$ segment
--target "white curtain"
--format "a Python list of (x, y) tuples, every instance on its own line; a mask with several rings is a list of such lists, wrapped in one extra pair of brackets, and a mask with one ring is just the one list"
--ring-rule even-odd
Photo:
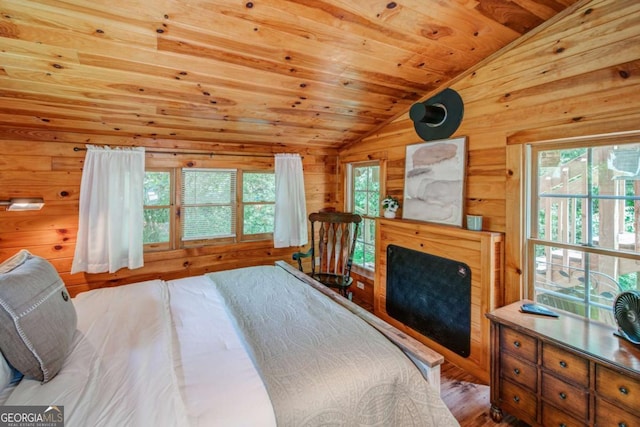
[(80, 192), (79, 227), (75, 253), (72, 265), (71, 274), (83, 271), (90, 273), (108, 272), (112, 273), (123, 267), (132, 269), (143, 267), (143, 200), (145, 168), (144, 148), (116, 148), (87, 146), (87, 153), (84, 164)]
[(274, 248), (306, 245), (308, 241), (306, 204), (302, 163), (301, 157), (296, 154), (275, 154), (275, 174), (276, 194), (274, 240)]

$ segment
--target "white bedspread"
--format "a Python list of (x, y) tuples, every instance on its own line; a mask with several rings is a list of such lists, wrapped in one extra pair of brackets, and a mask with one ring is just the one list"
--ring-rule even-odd
[(238, 338), (215, 289), (209, 280), (201, 276), (166, 283), (158, 280), (79, 294), (74, 301), (78, 316), (78, 327), (72, 350), (59, 374), (49, 383), (43, 384), (34, 380), (22, 380), (4, 404), (9, 405), (65, 405), (65, 426), (275, 426), (275, 420), (270, 402), (261, 380)]
[(191, 416), (191, 424), (195, 426), (244, 426), (267, 427), (276, 425), (273, 409), (264, 385), (236, 332), (234, 327), (228, 316), (221, 298), (209, 279), (202, 276), (168, 282), (171, 300), (171, 312), (177, 334), (176, 338), (179, 345), (175, 346), (176, 371), (188, 412)]

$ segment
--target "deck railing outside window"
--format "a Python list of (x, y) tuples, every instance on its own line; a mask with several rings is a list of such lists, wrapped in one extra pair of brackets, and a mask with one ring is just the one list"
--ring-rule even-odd
[(542, 303), (614, 325), (612, 308), (616, 295), (625, 290), (638, 289), (638, 275), (640, 264), (640, 143), (628, 144), (556, 147), (532, 146), (530, 160), (531, 179), (529, 235), (527, 247), (530, 270), (529, 280), (534, 299)]

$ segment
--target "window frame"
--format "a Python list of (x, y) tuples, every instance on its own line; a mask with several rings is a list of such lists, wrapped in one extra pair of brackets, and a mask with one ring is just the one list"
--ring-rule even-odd
[(169, 209), (169, 240), (166, 242), (161, 242), (147, 243), (143, 245), (143, 252), (150, 252), (165, 251), (173, 249), (176, 243), (176, 238), (175, 227), (171, 225), (172, 223), (172, 218), (175, 218), (177, 209), (179, 209), (179, 205), (176, 201), (175, 197), (176, 193), (174, 190), (176, 177), (176, 168), (150, 168), (145, 170), (145, 172), (163, 172), (169, 174), (169, 205), (154, 206), (152, 205), (144, 205), (142, 210)]
[[(565, 242), (553, 240), (552, 236), (538, 236), (538, 230), (540, 207), (539, 203), (540, 199), (538, 173), (539, 169), (538, 158), (538, 153), (542, 151), (555, 150), (568, 150), (582, 148), (588, 149), (605, 146), (621, 146), (640, 143), (633, 137), (620, 137), (608, 138), (582, 138), (570, 141), (550, 141), (526, 144), (523, 152), (525, 169), (523, 193), (526, 206), (524, 210), (523, 237), (524, 262), (526, 266), (524, 280), (526, 298), (536, 301), (536, 270), (537, 264), (536, 247), (546, 247), (550, 250), (557, 249), (580, 252), (584, 268), (576, 268), (583, 271), (583, 277), (586, 283), (585, 287), (590, 287), (590, 278), (592, 274), (600, 275), (605, 273), (589, 268), (590, 258), (594, 256), (604, 256), (616, 259), (627, 259), (640, 262), (640, 251), (634, 252), (619, 249), (602, 247), (594, 245), (592, 238), (594, 233), (591, 207), (594, 200), (601, 200), (614, 197), (594, 195), (589, 177), (587, 183), (587, 191), (583, 198), (581, 209), (587, 209), (587, 224), (583, 226), (584, 231), (590, 236), (585, 240), (583, 235), (582, 242)], [(598, 309), (612, 310), (613, 307), (592, 300), (589, 292), (584, 292), (583, 300), (575, 299), (585, 306), (585, 318), (591, 318), (593, 308)], [(638, 195), (630, 196), (615, 196), (615, 200), (637, 200)], [(575, 195), (569, 193), (555, 197), (569, 199), (579, 199)], [(586, 169), (588, 174), (592, 170), (590, 154), (588, 156)], [(576, 269), (570, 265), (561, 268)], [(618, 282), (620, 276), (612, 280)], [(606, 321), (608, 325), (612, 321)], [(636, 287), (640, 289), (637, 282)]]
[(274, 205), (274, 217), (275, 215), (275, 187), (274, 190), (274, 198), (273, 202), (262, 201), (256, 202), (244, 202), (244, 174), (269, 174), (274, 175), (274, 188), (275, 186), (275, 171), (253, 170), (244, 170), (238, 169), (237, 174), (238, 182), (236, 186), (237, 196), (236, 194), (237, 204), (237, 223), (236, 227), (237, 233), (240, 237), (239, 240), (248, 242), (253, 241), (259, 241), (273, 239), (273, 232), (250, 234), (245, 234), (244, 229), (244, 211), (245, 205)]
[(360, 244), (372, 246), (374, 256), (371, 268), (354, 262), (352, 265), (352, 271), (368, 277), (375, 274), (377, 253), (377, 222), (381, 209), (382, 198), (384, 183), (384, 165), (382, 160), (369, 160), (367, 161), (360, 161), (350, 162), (346, 164), (345, 199), (346, 210), (355, 213), (355, 192), (354, 169), (360, 167), (366, 167), (377, 166), (379, 179), (378, 186), (378, 216), (364, 215), (360, 214), (363, 220), (359, 227), (360, 233), (365, 233), (365, 229), (368, 222), (372, 222), (374, 230), (372, 236), (373, 244), (364, 243), (364, 234), (362, 239), (356, 239), (356, 245)]
[[(234, 184), (235, 188), (231, 189), (230, 194), (233, 199), (227, 204), (219, 204), (231, 206), (232, 212), (232, 225), (232, 234), (218, 237), (210, 237), (198, 239), (192, 239), (186, 240), (183, 238), (184, 210), (186, 206), (182, 205), (179, 210), (179, 224), (175, 231), (178, 235), (180, 248), (191, 248), (218, 244), (233, 243), (239, 240), (237, 227), (238, 225), (238, 214), (237, 210), (238, 206), (237, 190), (238, 184), (238, 169), (234, 168), (211, 168), (202, 167), (198, 168), (180, 168), (179, 176), (182, 181), (183, 172), (196, 171), (206, 171), (227, 172), (231, 173), (235, 180)], [(179, 188), (176, 185), (176, 200), (182, 201), (183, 197), (182, 190), (184, 184), (181, 180)], [(214, 205), (212, 204), (198, 204), (201, 205)], [(235, 210), (235, 216), (233, 213)]]
[[(275, 174), (274, 170), (232, 168), (226, 167), (200, 167), (196, 169), (220, 171), (235, 170), (235, 199), (232, 206), (235, 211), (235, 236), (216, 237), (204, 239), (183, 240), (182, 235), (183, 222), (182, 189), (182, 170), (194, 170), (193, 168), (173, 167), (147, 167), (144, 172), (168, 172), (170, 176), (170, 206), (149, 206), (145, 205), (145, 209), (169, 208), (169, 231), (170, 237), (168, 242), (150, 243), (144, 245), (144, 252), (155, 252), (234, 243), (265, 241), (273, 239), (273, 233), (244, 234), (244, 203), (242, 198), (243, 186), (243, 173)], [(268, 202), (256, 202), (251, 204), (268, 204)]]

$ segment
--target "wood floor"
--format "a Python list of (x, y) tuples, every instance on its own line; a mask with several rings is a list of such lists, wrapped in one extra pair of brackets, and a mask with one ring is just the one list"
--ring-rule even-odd
[(503, 427), (510, 426), (525, 427), (529, 425), (506, 415), (501, 423), (496, 423), (491, 419), (489, 414), (490, 404), (490, 397), (489, 386), (481, 384), (470, 374), (449, 362), (445, 362), (441, 367), (441, 395), (445, 403), (449, 408), (462, 427)]
[[(495, 423), (489, 416), (490, 402), (490, 391), (488, 385), (483, 385), (472, 375), (449, 362), (445, 362), (441, 367), (441, 394), (442, 398), (462, 427), (527, 427), (527, 424), (507, 415), (500, 423)], [(361, 300), (354, 295), (353, 302), (373, 313), (373, 307), (365, 301)]]

